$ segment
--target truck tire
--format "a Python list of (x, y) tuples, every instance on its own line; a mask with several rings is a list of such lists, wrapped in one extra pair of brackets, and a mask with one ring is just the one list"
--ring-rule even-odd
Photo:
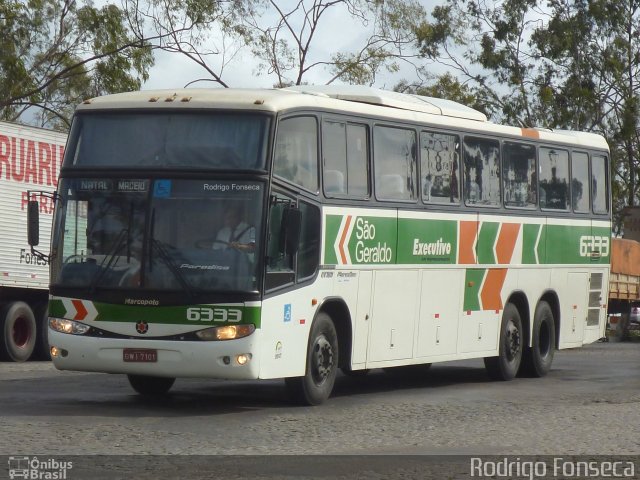
[(36, 341), (36, 321), (33, 312), (27, 303), (17, 301), (6, 304), (0, 312), (0, 332), (2, 336), (0, 339), (0, 360), (23, 362), (29, 359), (33, 353)]
[(36, 341), (34, 352), (34, 358), (41, 360), (47, 361), (51, 360), (50, 349), (48, 338), (48, 302), (44, 302), (35, 306), (34, 311), (37, 326)]

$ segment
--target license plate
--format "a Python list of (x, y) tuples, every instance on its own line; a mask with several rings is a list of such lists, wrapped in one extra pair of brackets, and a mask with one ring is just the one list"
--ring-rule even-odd
[(157, 362), (157, 350), (153, 349), (123, 349), (123, 362)]

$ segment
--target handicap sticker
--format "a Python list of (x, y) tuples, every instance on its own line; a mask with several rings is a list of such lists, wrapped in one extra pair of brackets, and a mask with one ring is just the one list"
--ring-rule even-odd
[(171, 194), (171, 180), (157, 180), (154, 185), (154, 197), (159, 198), (169, 198)]
[(285, 304), (284, 307), (284, 322), (290, 322), (291, 320), (291, 304)]

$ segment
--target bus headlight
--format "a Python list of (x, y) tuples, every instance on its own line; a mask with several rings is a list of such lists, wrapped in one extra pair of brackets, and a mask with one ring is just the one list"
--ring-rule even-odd
[(246, 325), (230, 325), (210, 328), (198, 331), (196, 334), (201, 340), (209, 341), (226, 340), (230, 340), (245, 337), (251, 334), (255, 331), (255, 326), (251, 323)]
[(65, 319), (53, 318), (49, 318), (49, 327), (58, 332), (69, 334), (78, 335), (82, 335), (88, 332), (91, 327), (85, 324), (71, 320)]

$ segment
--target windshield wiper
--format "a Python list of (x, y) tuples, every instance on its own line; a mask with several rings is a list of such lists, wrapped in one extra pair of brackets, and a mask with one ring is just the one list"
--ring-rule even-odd
[[(122, 229), (119, 233), (114, 243), (114, 247), (103, 259), (99, 266), (99, 271), (94, 276), (90, 283), (90, 291), (93, 293), (95, 289), (106, 273), (119, 255), (116, 255), (122, 247), (125, 240), (129, 239), (129, 229)], [(106, 266), (104, 265), (108, 258)]]
[[(155, 208), (152, 210), (150, 232), (150, 245), (151, 243), (150, 258), (154, 247), (158, 250), (159, 256), (167, 266), (182, 287), (184, 291), (188, 294), (190, 298), (194, 298), (195, 294), (193, 288), (173, 261), (170, 254), (168, 253), (164, 244), (160, 241), (154, 238), (155, 214)], [(149, 271), (152, 271), (153, 260), (151, 257), (150, 262)]]

